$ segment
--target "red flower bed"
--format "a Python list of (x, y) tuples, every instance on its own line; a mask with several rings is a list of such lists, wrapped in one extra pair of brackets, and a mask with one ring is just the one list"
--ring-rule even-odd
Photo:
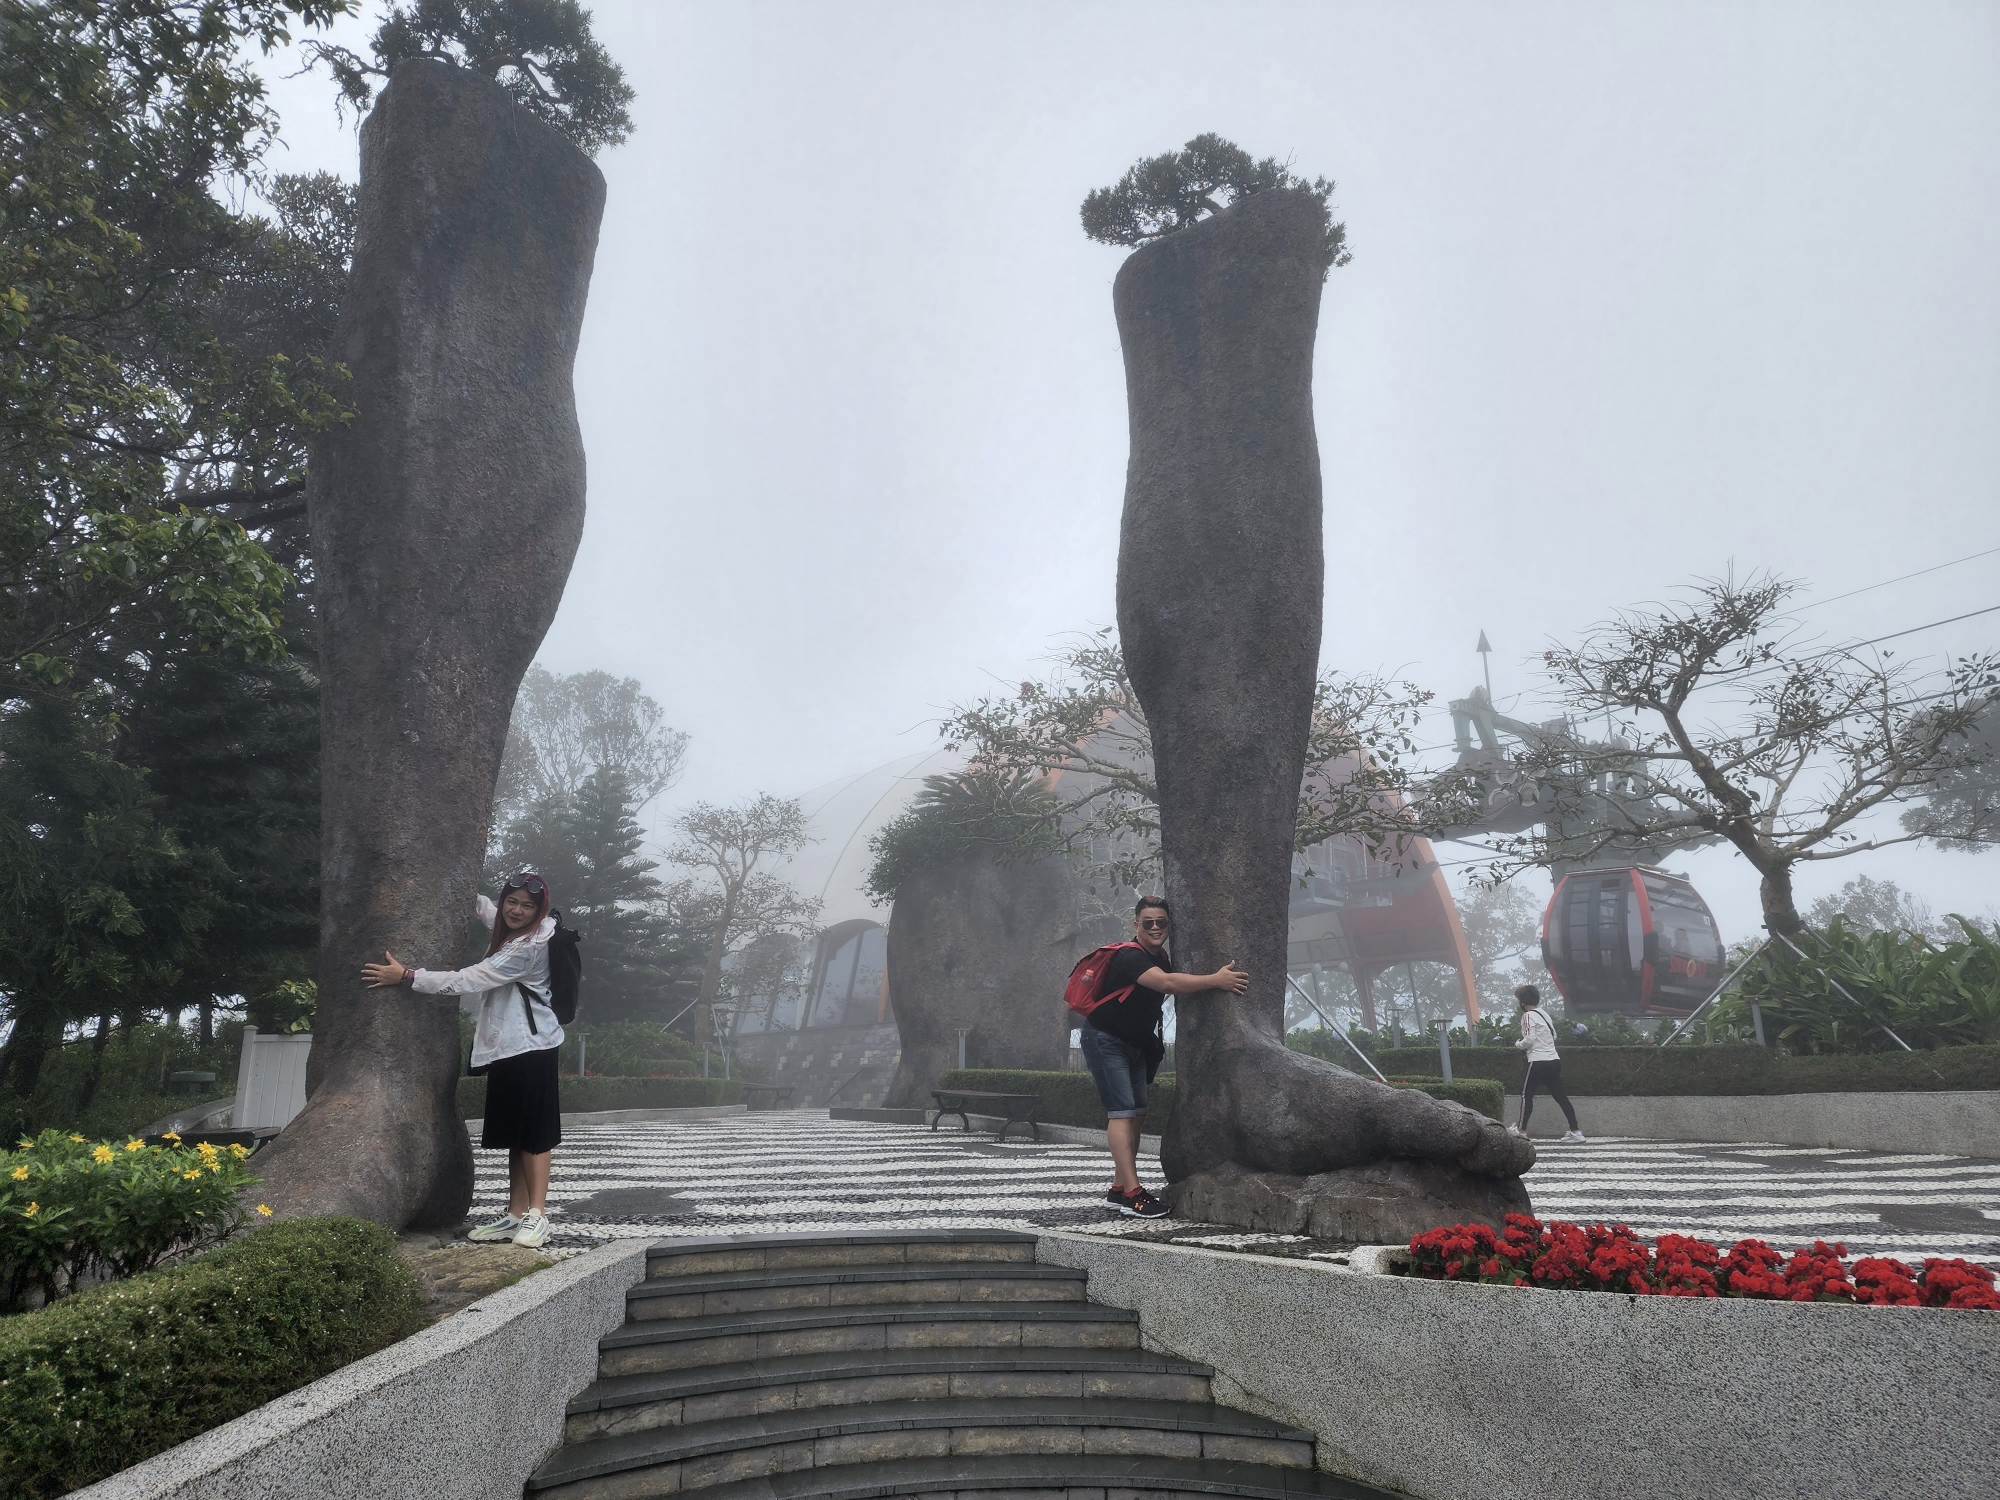
[(1820, 1241), (1786, 1256), (1761, 1240), (1744, 1239), (1723, 1253), (1718, 1246), (1686, 1236), (1665, 1233), (1651, 1246), (1625, 1225), (1580, 1225), (1509, 1213), (1499, 1235), (1483, 1223), (1461, 1224), (1422, 1233), (1410, 1241), (1410, 1275), (1431, 1279), (1473, 1281), (1490, 1284), (1704, 1298), (1726, 1297), (2000, 1310), (1995, 1272), (1961, 1259), (1926, 1258), (1918, 1270), (1893, 1258), (1863, 1257), (1847, 1268), (1845, 1245)]

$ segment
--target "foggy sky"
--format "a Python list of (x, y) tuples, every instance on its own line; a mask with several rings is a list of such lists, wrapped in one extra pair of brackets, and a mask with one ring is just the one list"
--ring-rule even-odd
[[(1076, 206), (1132, 162), (1207, 129), (1335, 180), (1355, 259), (1326, 285), (1315, 379), (1329, 538), (1324, 665), (1403, 674), (1446, 700), (1478, 682), (1477, 633), (1491, 635), (1496, 693), (1538, 718), (1530, 660), (1543, 645), (1700, 574), (1776, 567), (1829, 596), (2000, 544), (2000, 23), (1991, 4), (705, 4), (597, 0), (597, 30), (638, 91), (633, 140), (599, 157), (610, 191), (576, 381), (591, 474), (588, 529), (543, 663), (636, 676), (693, 738), (687, 777), (660, 805), (803, 789), (928, 746), (948, 704), (1019, 682), (1063, 633), (1110, 623), (1127, 417), (1109, 287), (1124, 253), (1083, 239)], [(2000, 555), (1806, 612), (1829, 646), (2000, 603)], [(1863, 872), (1899, 879), (1942, 913), (2000, 903), (2000, 850), (1983, 857), (1899, 851), (1805, 871), (1802, 898)], [(357, 170), (324, 79), (278, 80), (286, 170)], [(1735, 940), (1757, 923), (1751, 872), (1721, 850), (1680, 856)], [(1896, 643), (1914, 657), (1994, 645), (1997, 614)]]

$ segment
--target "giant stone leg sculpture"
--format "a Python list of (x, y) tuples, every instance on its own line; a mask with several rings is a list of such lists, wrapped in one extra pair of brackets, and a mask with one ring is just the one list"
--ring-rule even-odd
[(418, 967), (461, 965), (486, 842), (492, 794), (514, 696), (558, 606), (583, 526), (586, 470), (570, 381), (606, 190), (600, 173), (572, 143), (510, 102), (492, 81), (437, 61), (400, 63), (362, 130), (361, 221), (338, 343), (358, 415), (317, 453), (311, 491), (323, 698), (322, 938), (319, 1004), (305, 1110), (258, 1160), (264, 1196), (286, 1214), (349, 1214), (396, 1226), (458, 1223), (471, 1201), (472, 1154), (453, 1099), (460, 1050), (456, 1002), (361, 987), (359, 966), (387, 949)]
[(1061, 1070), (1066, 1067), (1070, 1014), (1061, 1000), (1065, 981), (1080, 952), (1080, 918), (1075, 876), (1061, 859), (1005, 862), (989, 854), (976, 853), (934, 864), (906, 877), (899, 886), (888, 930), (889, 993), (900, 1036), (901, 1058), (884, 1103), (893, 1107), (924, 1107), (943, 1073), (957, 1065), (958, 1027), (968, 1028), (966, 1055), (968, 1067)]
[(1118, 574), (1118, 621), (1128, 668), (1153, 732), (1166, 889), (1175, 917), (1175, 956), (1183, 970), (1209, 971), (1232, 959), (1253, 977), (1242, 998), (1209, 991), (1177, 1002), (1177, 1102), (1162, 1154), (1180, 1211), (1199, 1217), (1309, 1227), (1351, 1238), (1389, 1237), (1414, 1219), (1489, 1218), (1528, 1205), (1518, 1178), (1535, 1160), (1532, 1146), (1470, 1109), (1374, 1083), (1282, 1045), (1290, 859), (1321, 634), (1323, 563), (1320, 474), (1311, 402), (1313, 352), (1323, 273), (1323, 218), (1312, 199), (1272, 190), (1135, 251), (1118, 271), (1113, 294), (1127, 372), (1131, 445)]

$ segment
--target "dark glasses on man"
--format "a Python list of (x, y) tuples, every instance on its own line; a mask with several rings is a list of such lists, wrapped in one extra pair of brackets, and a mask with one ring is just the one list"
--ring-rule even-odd
[(1168, 928), (1170, 922), (1166, 919), (1149, 919), (1139, 921), (1138, 926), (1143, 930), (1164, 930)]
[(522, 890), (532, 895), (541, 896), (546, 890), (545, 882), (537, 875), (531, 872), (522, 872), (508, 877), (505, 886), (506, 891)]

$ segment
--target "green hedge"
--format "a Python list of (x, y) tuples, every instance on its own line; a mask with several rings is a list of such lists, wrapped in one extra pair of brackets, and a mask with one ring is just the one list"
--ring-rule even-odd
[[(2000, 1089), (2000, 1046), (1961, 1046), (1922, 1052), (1794, 1056), (1751, 1045), (1680, 1047), (1575, 1047), (1562, 1051), (1564, 1087), (1571, 1096), (1685, 1095), (1695, 1096)], [(1509, 1092), (1518, 1092), (1524, 1070), (1523, 1054), (1511, 1048), (1452, 1048), (1451, 1057), (1454, 1077), (1498, 1080)], [(1375, 1060), (1385, 1073), (1433, 1071), (1439, 1066), (1436, 1046), (1381, 1050)]]
[(421, 1329), (426, 1323), (423, 1291), (396, 1254), (394, 1236), (379, 1226), (349, 1219), (306, 1219), (272, 1225), (195, 1261), (75, 1295), (45, 1309), (0, 1320), (0, 1389), (5, 1392), (0, 1429), (0, 1494), (32, 1500), (63, 1495), (187, 1440)]
[(1463, 1104), (1497, 1121), (1502, 1118), (1505, 1090), (1497, 1081), (1476, 1078), (1458, 1079), (1448, 1082), (1440, 1077), (1411, 1076), (1390, 1074), (1388, 1079), (1394, 1086), (1415, 1088), (1434, 1097)]
[[(1043, 1102), (1037, 1118), (1043, 1123), (1102, 1128), (1107, 1118), (1089, 1073), (986, 1069), (946, 1071), (938, 1086), (999, 1093), (1040, 1094)], [(1499, 1120), (1504, 1092), (1492, 1082), (1464, 1080), (1448, 1084), (1441, 1079), (1418, 1076), (1395, 1081), (1438, 1097), (1455, 1100)], [(1148, 1108), (1141, 1130), (1149, 1135), (1163, 1133), (1171, 1116), (1176, 1092), (1176, 1075), (1161, 1073), (1148, 1088)]]
[[(576, 1077), (566, 1076), (559, 1081), (560, 1105), (565, 1114), (628, 1109), (653, 1109), (725, 1105), (741, 1103), (744, 1084), (741, 1079)], [(458, 1085), (458, 1103), (462, 1119), (482, 1118), (487, 1080), (483, 1076), (460, 1078)]]

